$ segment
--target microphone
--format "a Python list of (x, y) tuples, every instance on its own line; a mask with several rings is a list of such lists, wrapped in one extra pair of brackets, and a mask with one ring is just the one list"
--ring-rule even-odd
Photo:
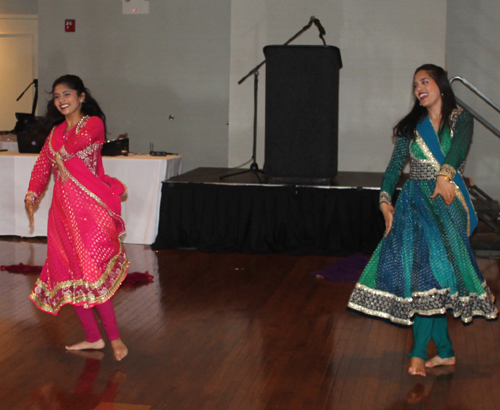
[(307, 25), (304, 27), (310, 28), (316, 19), (315, 16), (311, 16), (309, 21)]
[(320, 33), (321, 37), (322, 36), (326, 35), (326, 32), (319, 19), (318, 19), (313, 16), (312, 15), (311, 19), (314, 18), (314, 23), (318, 29)]

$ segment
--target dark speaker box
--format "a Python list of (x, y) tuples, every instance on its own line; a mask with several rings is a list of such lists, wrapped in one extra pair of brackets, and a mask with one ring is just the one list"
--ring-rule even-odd
[(103, 144), (101, 152), (102, 156), (109, 156), (128, 155), (129, 149), (129, 138), (121, 138), (123, 139), (118, 139), (110, 141), (107, 141)]
[(41, 117), (37, 117), (33, 114), (25, 113), (15, 113), (17, 121), (13, 133), (17, 135), (18, 149), (19, 153), (40, 153), (47, 137), (47, 133), (40, 130), (39, 125), (39, 121)]
[(266, 57), (265, 156), (264, 171), (270, 182), (315, 183), (328, 183), (336, 176), (338, 169), (338, 113), (339, 71), (342, 66), (340, 51), (336, 46), (273, 46), (263, 48)]

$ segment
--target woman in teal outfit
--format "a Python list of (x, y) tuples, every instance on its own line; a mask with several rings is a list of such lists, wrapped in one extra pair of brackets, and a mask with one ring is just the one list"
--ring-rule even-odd
[[(448, 333), (446, 314), (447, 310), (466, 323), (472, 322), (473, 316), (483, 316), (489, 319), (495, 318), (498, 312), (494, 304), (494, 298), (478, 268), (468, 239), (477, 224), (477, 219), (461, 174), (472, 137), (473, 119), (468, 112), (457, 109), (455, 98), (443, 68), (427, 63), (415, 71), (413, 85), (415, 101), (412, 110), (394, 128), (396, 143), (392, 157), (383, 179), (380, 196), (380, 208), (385, 218), (386, 232), (351, 295), (348, 306), (355, 310), (405, 325), (413, 325), (414, 346), (410, 356), (409, 374), (426, 376), (426, 368), (455, 364), (455, 355)], [(410, 178), (405, 184), (394, 208), (392, 198), (402, 170), (408, 158), (410, 159)], [(437, 355), (427, 361), (427, 348), (431, 338), (437, 346)]]

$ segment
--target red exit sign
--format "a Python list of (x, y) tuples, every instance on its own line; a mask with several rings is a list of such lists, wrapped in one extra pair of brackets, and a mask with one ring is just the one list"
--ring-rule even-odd
[(66, 19), (65, 22), (65, 32), (75, 32), (76, 24), (74, 19)]

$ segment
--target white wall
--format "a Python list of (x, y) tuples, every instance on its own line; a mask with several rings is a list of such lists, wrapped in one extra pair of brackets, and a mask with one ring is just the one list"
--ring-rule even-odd
[[(391, 129), (399, 119), (407, 113), (410, 107), (412, 78), (415, 68), (426, 62), (444, 66), (446, 29), (446, 0), (415, 0), (411, 1), (389, 0), (232, 0), (231, 19), (230, 121), (229, 132), (229, 165), (234, 166), (250, 159), (252, 151), (253, 100), (253, 78), (249, 78), (241, 86), (236, 83), (264, 58), (262, 48), (269, 44), (283, 44), (307, 23), (311, 15), (318, 17), (325, 28), (327, 44), (340, 47), (344, 67), (340, 71), (339, 120), (339, 171), (385, 171), (392, 150)], [(265, 72), (265, 65), (260, 72), (262, 86), (259, 93), (258, 164), (263, 169)], [(294, 44), (322, 44), (315, 26), (301, 36)]]
[(0, 0), (0, 14), (31, 14), (29, 15), (37, 14), (38, 10), (38, 0)]
[[(1, 58), (0, 69), (0, 130), (5, 131), (13, 130), (16, 124), (16, 113), (31, 113), (35, 94), (35, 87), (31, 84), (34, 79), (38, 78), (38, 20), (36, 15), (26, 14), (0, 14), (0, 54)], [(22, 99), (17, 100), (22, 94)]]
[[(153, 141), (158, 149), (183, 153), (186, 170), (201, 166), (234, 166), (250, 159), (252, 148), (253, 78), (238, 86), (237, 81), (264, 58), (262, 48), (269, 44), (282, 44), (307, 23), (311, 15), (318, 17), (325, 26), (327, 43), (340, 48), (344, 65), (340, 75), (339, 169), (353, 171), (384, 171), (391, 149), (390, 129), (409, 109), (411, 76), (415, 67), (427, 61), (443, 65), (446, 51), (446, 67), (451, 76), (460, 73), (500, 104), (500, 80), (497, 69), (500, 65), (500, 29), (497, 23), (500, 15), (500, 3), (487, 0), (404, 0), (214, 0), (210, 1), (190, 0), (150, 1), (151, 14), (146, 16), (122, 16), (120, 1), (85, 0), (0, 0), (0, 13), (39, 14), (40, 40), (40, 107), (46, 104), (51, 82), (59, 75), (69, 72), (81, 75), (101, 103), (107, 115), (111, 139), (124, 132), (130, 133), (132, 150), (146, 152)], [(497, 182), (500, 171), (500, 141), (478, 124), (466, 171), (490, 195), (500, 199), (500, 186)], [(265, 65), (260, 76), (258, 163), (263, 168)], [(466, 93), (461, 85), (454, 85), (454, 89), (500, 129), (499, 116)], [(312, 28), (298, 39), (295, 44), (320, 44), (316, 28)], [(77, 33), (63, 33), (65, 18), (76, 18)], [(176, 116), (174, 122), (167, 119), (169, 114)]]
[[(40, 36), (39, 73), (41, 94), (40, 105), (45, 107), (52, 82), (59, 76), (68, 73), (80, 75), (101, 105), (108, 118), (108, 130), (112, 139), (125, 132), (129, 133), (132, 151), (145, 153), (149, 151), (149, 142), (155, 143), (155, 149), (181, 153), (184, 157), (184, 169), (188, 170), (199, 166), (225, 166), (227, 162), (227, 141), (230, 16), (230, 0), (214, 0), (210, 1), (188, 0), (150, 1), (150, 15), (122, 15), (122, 1), (82, 0), (65, 1), (49, 0), (38, 0)], [(76, 33), (64, 33), (64, 19), (76, 19)], [(174, 115), (174, 121), (168, 121), (169, 115)]]
[[(150, 16), (122, 16), (120, 1), (85, 0), (64, 1), (38, 0), (40, 32), (40, 71), (41, 107), (46, 103), (51, 82), (62, 73), (80, 74), (107, 113), (110, 139), (125, 131), (130, 134), (132, 151), (148, 152), (150, 141), (159, 149), (178, 152), (184, 156), (186, 170), (201, 166), (234, 166), (250, 159), (252, 148), (253, 78), (238, 86), (237, 81), (264, 58), (262, 48), (269, 44), (282, 44), (306, 24), (312, 14), (321, 20), (327, 32), (327, 43), (340, 47), (344, 65), (340, 77), (339, 169), (351, 171), (384, 171), (391, 152), (391, 127), (409, 108), (411, 77), (415, 68), (425, 62), (444, 63), (446, 16), (446, 0), (401, 1), (397, 0), (218, 0), (207, 1), (191, 0), (150, 1)], [(259, 166), (263, 167), (265, 67), (261, 72), (258, 155)], [(295, 44), (320, 44), (316, 29), (312, 27)], [(76, 19), (76, 33), (63, 33), (64, 21), (67, 17)], [(176, 117), (174, 121), (167, 120), (170, 113)]]
[[(477, 0), (473, 2), (466, 0), (453, 0), (448, 2), (448, 9), (446, 47), (446, 64), (450, 76), (460, 75), (477, 87), (498, 105), (500, 105), (500, 32), (499, 20), (500, 16), (500, 2), (487, 0)], [(477, 185), (495, 199), (500, 199), (500, 139), (476, 121), (473, 143), (469, 155), (465, 174), (472, 177)], [(500, 129), (500, 114), (487, 106), (483, 101), (476, 97), (461, 84), (455, 82), (453, 87), (459, 97), (483, 116), (498, 129)]]

